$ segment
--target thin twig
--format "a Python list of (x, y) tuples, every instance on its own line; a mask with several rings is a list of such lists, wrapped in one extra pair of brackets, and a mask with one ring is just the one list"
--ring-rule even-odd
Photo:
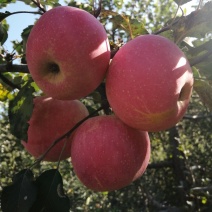
[(198, 5), (197, 10), (201, 9), (202, 3), (203, 5), (203, 0), (200, 0)]
[(9, 13), (8, 15), (20, 14), (24, 13), (33, 14), (37, 14), (42, 15), (42, 13), (41, 12), (31, 11), (17, 11), (15, 12)]
[(147, 169), (157, 169), (162, 168), (173, 167), (173, 161), (162, 161), (160, 162), (154, 163), (150, 163), (147, 167)]
[(70, 136), (80, 125), (88, 119), (95, 115), (97, 113), (102, 110), (106, 107), (110, 107), (109, 106), (107, 102), (105, 105), (100, 107), (92, 113), (91, 114), (87, 116), (76, 124), (73, 128), (57, 139), (51, 144), (44, 154), (43, 154), (32, 164), (30, 168), (31, 168), (35, 165), (41, 162), (45, 157), (51, 150), (55, 145), (63, 139)]
[[(180, 9), (181, 9), (180, 5), (181, 3), (180, 1), (180, 4), (179, 4), (175, 14), (172, 21), (171, 22), (168, 26), (166, 26), (154, 33), (152, 33), (156, 35), (166, 31), (170, 30), (173, 25), (179, 21), (177, 19), (176, 21), (177, 14), (179, 10)], [(184, 15), (182, 11), (182, 17)]]
[(207, 114), (209, 115), (186, 115), (182, 118), (184, 119), (195, 120), (199, 120), (207, 118), (212, 118), (212, 114)]
[(44, 14), (46, 12), (45, 8), (41, 5), (39, 1), (33, 0), (32, 1)]
[(12, 15), (19, 14), (23, 14), (23, 13), (27, 14), (25, 13), (32, 14), (38, 14), (42, 15), (42, 13), (41, 12), (27, 11), (18, 11), (14, 12), (11, 12), (5, 13), (5, 15), (3, 19), (4, 19)]

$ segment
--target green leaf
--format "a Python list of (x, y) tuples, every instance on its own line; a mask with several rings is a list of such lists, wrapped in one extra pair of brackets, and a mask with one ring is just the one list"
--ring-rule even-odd
[(0, 82), (0, 101), (5, 101), (8, 97), (9, 92)]
[(75, 1), (69, 1), (68, 4), (68, 6), (70, 6), (74, 7), (79, 8), (88, 12), (92, 14), (93, 14), (93, 7), (89, 4), (84, 3)]
[(34, 87), (31, 86), (31, 83), (26, 83), (28, 84), (24, 85), (15, 98), (9, 102), (9, 115), (10, 127), (11, 133), (21, 140), (23, 140), (27, 141), (27, 134), (28, 126), (29, 126), (28, 122), (31, 116), (33, 108), (33, 99)]
[(203, 103), (208, 107), (211, 112), (212, 112), (212, 86), (206, 81), (208, 80), (202, 79), (195, 79), (194, 84), (194, 89), (200, 97)]
[(0, 22), (1, 22), (6, 18), (11, 15), (11, 13), (7, 11), (4, 13), (0, 12)]
[(110, 18), (110, 22), (111, 20), (113, 24), (113, 29), (121, 29), (125, 31), (130, 35), (131, 39), (137, 36), (144, 34), (149, 34), (143, 23), (138, 21), (137, 19), (133, 19), (129, 16), (128, 15), (120, 14), (119, 13), (108, 10), (102, 10), (100, 15), (104, 18), (109, 16), (113, 16)]
[(0, 0), (0, 8), (6, 7), (9, 3), (13, 3), (17, 1), (15, 0)]
[(186, 37), (192, 37), (201, 38), (205, 37), (205, 34), (211, 32), (212, 32), (212, 2), (207, 2), (201, 10), (197, 10), (193, 12), (187, 16), (183, 16), (180, 18), (178, 20), (175, 24), (173, 24), (172, 28), (174, 35), (175, 41), (179, 43), (180, 42)]
[(31, 30), (33, 27), (33, 25), (29, 25), (28, 27), (24, 29), (21, 35), (23, 42), (23, 47), (25, 53), (26, 47), (27, 40)]
[(202, 197), (202, 201), (201, 199), (202, 204), (206, 204), (207, 202), (207, 197)]
[(1, 23), (0, 24), (0, 44), (3, 45), (7, 39), (8, 37), (8, 35), (6, 27)]
[(56, 212), (69, 212), (70, 207), (70, 203), (69, 198), (65, 195), (64, 195), (62, 178), (58, 170), (56, 169), (52, 169), (44, 172), (36, 179), (36, 184), (38, 188), (38, 197), (36, 201), (30, 210), (30, 212), (35, 212), (40, 211), (47, 212), (53, 211)]
[[(205, 57), (204, 56), (200, 63), (196, 64), (195, 67), (200, 70), (201, 75), (205, 77), (206, 77), (207, 80), (212, 81), (212, 54), (211, 56)], [(202, 56), (201, 54), (200, 56)]]
[(1, 199), (2, 206), (2, 210), (5, 212), (15, 212), (13, 211), (20, 212), (28, 212), (31, 207), (36, 199), (37, 191), (37, 189), (33, 182), (33, 174), (31, 170), (25, 169), (18, 173), (14, 176), (12, 185), (6, 186), (8, 187), (3, 188)]

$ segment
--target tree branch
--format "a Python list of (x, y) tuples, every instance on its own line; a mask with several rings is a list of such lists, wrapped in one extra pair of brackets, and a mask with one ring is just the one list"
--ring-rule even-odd
[(20, 65), (14, 64), (10, 65), (8, 69), (8, 65), (6, 64), (0, 64), (0, 73), (7, 72), (16, 72), (25, 73), (29, 73), (29, 70), (27, 65), (25, 64), (18, 64)]
[(99, 14), (100, 15), (102, 8), (101, 3), (102, 5), (102, 0), (99, 0), (98, 7), (97, 9), (94, 9), (94, 17), (98, 18)]
[(33, 11), (15, 11), (17, 12), (8, 13), (8, 16), (7, 17), (11, 15), (18, 14), (26, 13), (31, 14), (37, 14), (41, 15), (44, 13)]
[(32, 1), (44, 14), (46, 12), (45, 8), (40, 4), (40, 0), (35, 1), (37, 0), (32, 0)]
[(197, 187), (191, 188), (191, 192), (195, 192), (195, 193), (208, 191), (212, 191), (212, 186), (207, 186), (205, 187)]
[(212, 55), (212, 50), (210, 51), (209, 51), (202, 55), (195, 58), (190, 61), (190, 66), (195, 66), (197, 64), (202, 62), (206, 59), (211, 55)]
[(14, 12), (6, 12), (3, 14), (3, 18), (2, 16), (0, 20), (1, 21), (10, 16), (16, 14), (28, 13), (29, 14), (38, 14), (42, 15), (42, 13), (40, 12), (26, 11), (18, 11)]
[(173, 162), (171, 161), (160, 161), (162, 162), (154, 163), (149, 164), (147, 168), (150, 169), (157, 169), (162, 168), (173, 167)]
[(186, 115), (182, 118), (185, 119), (194, 120), (198, 120), (207, 118), (211, 118), (212, 116), (212, 114), (207, 114), (209, 115)]
[(40, 163), (51, 150), (53, 147), (63, 139), (70, 136), (81, 124), (87, 120), (92, 117), (100, 111), (104, 109), (105, 107), (109, 107), (109, 105), (107, 101), (105, 104), (97, 109), (92, 113), (90, 114), (80, 121), (71, 129), (63, 135), (54, 141), (53, 142), (49, 147), (44, 154), (39, 157), (31, 166), (30, 168), (39, 163)]

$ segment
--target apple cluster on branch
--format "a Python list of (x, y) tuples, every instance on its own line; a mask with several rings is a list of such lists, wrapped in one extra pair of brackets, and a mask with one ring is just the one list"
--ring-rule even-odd
[[(75, 173), (83, 184), (94, 191), (112, 191), (126, 186), (143, 175), (148, 165), (150, 158), (150, 140), (148, 132), (154, 132), (171, 128), (182, 119), (188, 106), (193, 86), (193, 77), (190, 65), (182, 51), (173, 43), (166, 38), (158, 35), (140, 35), (127, 43), (110, 59), (111, 52), (107, 34), (101, 23), (95, 17), (83, 10), (66, 6), (60, 6), (45, 12), (32, 29), (27, 42), (26, 51), (26, 59), (30, 74), (46, 96), (34, 98), (34, 107), (32, 116), (29, 122), (28, 141), (22, 143), (28, 152), (38, 159), (53, 161), (62, 160), (70, 157)], [(90, 117), (86, 108), (79, 100), (87, 96), (97, 88), (105, 80), (106, 90), (106, 97), (113, 113), (112, 115), (102, 115)], [(70, 135), (70, 128), (74, 129)]]

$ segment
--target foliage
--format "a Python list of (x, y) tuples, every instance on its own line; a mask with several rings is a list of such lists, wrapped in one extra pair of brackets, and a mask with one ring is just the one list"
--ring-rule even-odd
[[(69, 159), (64, 161), (59, 164), (46, 162), (34, 163), (34, 159), (23, 150), (20, 140), (26, 138), (27, 123), (33, 107), (32, 100), (34, 94), (38, 95), (42, 93), (34, 82), (32, 83), (25, 61), (25, 45), (32, 26), (30, 26), (23, 30), (21, 41), (12, 41), (15, 50), (11, 53), (4, 49), (4, 44), (8, 38), (8, 31), (9, 27), (6, 21), (8, 16), (15, 15), (8, 12), (0, 12), (0, 40), (1, 44), (0, 51), (0, 98), (1, 104), (0, 127), (0, 176), (1, 180), (0, 189), (2, 197), (0, 205), (4, 211), (15, 211), (17, 204), (24, 211), (39, 211), (44, 207), (46, 211), (70, 211), (86, 211), (209, 211), (212, 206), (212, 135), (211, 131), (212, 127), (212, 83), (211, 65), (212, 51), (211, 35), (212, 29), (212, 2), (200, 1), (195, 5), (198, 9), (188, 15), (174, 16), (178, 7), (190, 1), (171, 0), (157, 1), (152, 0), (140, 1), (135, 0), (129, 1), (107, 1), (103, 0), (98, 2), (87, 0), (81, 3), (71, 0), (65, 0), (65, 4), (81, 8), (95, 14), (100, 13), (98, 18), (107, 30), (113, 54), (126, 42), (141, 34), (151, 33), (160, 34), (176, 42), (185, 53), (193, 68), (195, 80), (192, 100), (186, 114), (181, 122), (171, 129), (160, 133), (151, 133), (152, 156), (151, 161), (145, 174), (139, 179), (127, 187), (113, 192), (96, 193), (87, 189), (79, 182), (74, 173)], [(82, 100), (91, 112), (95, 111), (105, 99), (104, 82), (98, 89), (86, 98)], [(33, 13), (42, 15), (48, 6), (55, 7), (61, 3), (57, 0), (40, 1), (36, 0), (23, 0), (24, 3), (35, 9)], [(0, 8), (4, 8), (8, 4), (16, 2), (15, 0), (6, 1), (0, 0)], [(17, 67), (12, 63), (15, 58), (21, 58), (20, 63)], [(29, 198), (27, 203), (23, 204), (26, 193)], [(100, 112), (108, 114), (107, 109)], [(18, 199), (19, 194), (22, 199)]]

